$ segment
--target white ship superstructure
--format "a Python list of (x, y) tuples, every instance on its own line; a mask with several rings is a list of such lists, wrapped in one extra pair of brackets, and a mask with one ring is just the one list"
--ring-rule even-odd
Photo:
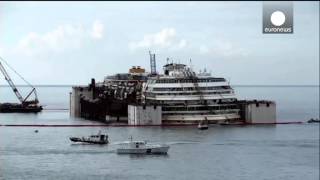
[(173, 63), (164, 65), (164, 74), (151, 77), (149, 77), (143, 87), (143, 95), (145, 103), (150, 104), (162, 105), (162, 123), (196, 123), (202, 120), (207, 120), (211, 123), (221, 121), (235, 120), (240, 118), (239, 113), (239, 109), (236, 103), (237, 100), (234, 91), (226, 80), (227, 79), (214, 77), (209, 73), (205, 72), (197, 74), (190, 68), (183, 64)]

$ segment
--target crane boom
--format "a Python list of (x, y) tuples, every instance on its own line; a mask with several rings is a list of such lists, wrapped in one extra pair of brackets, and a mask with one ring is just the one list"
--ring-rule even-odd
[[(14, 112), (31, 113), (35, 113), (39, 112), (43, 109), (41, 105), (39, 105), (39, 101), (38, 101), (36, 89), (27, 81), (17, 72), (1, 57), (0, 58), (0, 70), (3, 75), (4, 75), (5, 79), (8, 83), (17, 97), (21, 104), (13, 103), (7, 103), (1, 104), (0, 102), (0, 113), (5, 112), (3, 113), (10, 112)], [(31, 92), (24, 98), (23, 97), (20, 93), (10, 77), (8, 73), (2, 63), (3, 62), (25, 82), (32, 88)], [(35, 99), (33, 100), (28, 100), (28, 99), (33, 93), (35, 97)]]
[(9, 75), (5, 69), (1, 62), (0, 63), (0, 70), (4, 76), (6, 81), (7, 81), (10, 86), (17, 97), (21, 103), (24, 103), (24, 100), (22, 96), (11, 79)]

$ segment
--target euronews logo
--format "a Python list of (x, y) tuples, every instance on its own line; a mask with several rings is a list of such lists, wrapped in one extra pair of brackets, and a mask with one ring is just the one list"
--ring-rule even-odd
[(277, 34), (284, 33), (293, 33), (293, 3), (291, 2), (264, 2), (263, 5), (263, 33), (279, 33)]

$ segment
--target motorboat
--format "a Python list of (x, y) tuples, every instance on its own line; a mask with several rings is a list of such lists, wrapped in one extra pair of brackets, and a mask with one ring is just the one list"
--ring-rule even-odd
[(121, 147), (117, 149), (117, 153), (120, 154), (167, 154), (168, 150), (169, 150), (169, 146), (164, 144), (149, 144), (145, 141), (133, 141), (131, 137), (131, 141), (130, 142), (121, 144)]
[(203, 130), (209, 129), (208, 128), (208, 122), (207, 117), (205, 120), (201, 120), (198, 125), (198, 129)]
[(105, 144), (109, 143), (108, 139), (108, 135), (106, 134), (101, 134), (100, 130), (99, 133), (95, 135), (91, 135), (87, 137), (70, 137), (69, 139), (73, 142), (92, 143), (90, 144)]

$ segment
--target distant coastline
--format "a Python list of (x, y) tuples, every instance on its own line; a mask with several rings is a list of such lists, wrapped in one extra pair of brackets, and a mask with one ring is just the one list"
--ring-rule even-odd
[(320, 85), (231, 85), (234, 87), (320, 87)]

